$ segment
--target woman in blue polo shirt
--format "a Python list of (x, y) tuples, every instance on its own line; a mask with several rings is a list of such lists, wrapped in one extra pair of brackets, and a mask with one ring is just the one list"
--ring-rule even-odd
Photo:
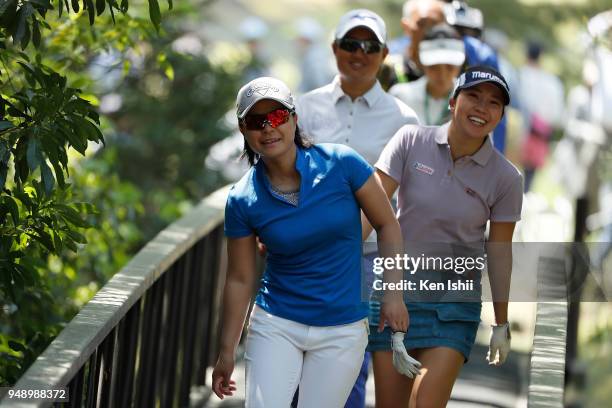
[[(379, 205), (386, 200), (384, 192), (373, 176), (373, 168), (353, 150), (345, 146), (333, 144), (310, 145), (299, 133), (292, 94), (283, 82), (265, 76), (250, 82), (239, 91), (237, 98), (237, 114), (241, 131), (245, 139), (244, 155), (253, 167), (231, 189), (226, 203), (225, 232), (228, 239), (228, 267), (224, 293), (220, 354), (213, 373), (213, 390), (221, 398), (232, 393), (235, 387), (231, 379), (236, 351), (256, 281), (256, 236), (267, 248), (266, 266), (250, 318), (246, 343), (246, 407), (285, 408), (289, 406), (298, 385), (300, 389), (299, 407), (343, 407), (360, 369), (367, 341), (367, 304), (361, 300), (361, 232), (360, 209), (365, 213), (378, 232), (382, 251), (390, 255), (401, 247), (401, 234), (390, 205)], [(396, 330), (407, 329), (408, 315), (401, 296), (388, 298), (381, 310), (380, 318)]]
[[(371, 331), (368, 348), (372, 353), (375, 378), (377, 408), (401, 408), (411, 406), (445, 407), (460, 369), (469, 356), (479, 324), (481, 311), (479, 269), (487, 262), (493, 297), (496, 323), (492, 328), (488, 358), (490, 364), (498, 365), (503, 363), (510, 349), (510, 334), (507, 312), (508, 291), (512, 264), (511, 244), (515, 223), (520, 219), (522, 200), (522, 177), (519, 171), (493, 147), (489, 134), (501, 120), (510, 95), (505, 79), (495, 70), (481, 66), (468, 68), (458, 79), (450, 100), (451, 121), (441, 126), (405, 126), (398, 131), (385, 148), (376, 164), (377, 175), (389, 198), (398, 190), (398, 218), (408, 250), (418, 257), (422, 252), (431, 255), (430, 259), (448, 258), (461, 263), (461, 267), (425, 267), (415, 272), (413, 281), (421, 291), (407, 292), (410, 326), (407, 333), (394, 333), (388, 328), (381, 332)], [(422, 363), (421, 374), (414, 379), (400, 375), (394, 368), (393, 351), (401, 343)], [(472, 291), (468, 279), (456, 283), (468, 284), (458, 293), (437, 283), (448, 284), (447, 280), (461, 277), (465, 273), (474, 275)], [(476, 250), (466, 252), (472, 259), (471, 271), (465, 272), (463, 251), (471, 248)], [(371, 324), (376, 325), (378, 303), (371, 302)], [(484, 256), (485, 229), (488, 223), (489, 227), (486, 262)], [(420, 283), (429, 280), (437, 285), (423, 288)]]

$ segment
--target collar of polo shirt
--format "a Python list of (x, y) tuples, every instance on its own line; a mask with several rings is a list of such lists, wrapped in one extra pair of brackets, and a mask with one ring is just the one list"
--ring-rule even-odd
[[(477, 152), (469, 157), (472, 161), (483, 167), (487, 164), (493, 152), (494, 147), (489, 134), (485, 139), (484, 143)], [(449, 122), (441, 126), (436, 129), (435, 138), (436, 143), (442, 145), (448, 145), (448, 129), (451, 122)]]
[[(373, 86), (366, 93), (361, 96), (366, 102), (369, 107), (374, 106), (379, 99), (383, 96), (385, 92), (380, 84), (378, 79)], [(332, 80), (333, 86), (332, 97), (335, 104), (343, 97), (351, 98), (345, 94), (341, 87), (340, 81), (340, 77), (338, 75)]]

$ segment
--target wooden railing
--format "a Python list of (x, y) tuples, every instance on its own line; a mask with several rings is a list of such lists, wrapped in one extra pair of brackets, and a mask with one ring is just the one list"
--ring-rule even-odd
[[(550, 302), (539, 302), (537, 306), (535, 329), (529, 374), (528, 403), (528, 408), (560, 408), (564, 407), (566, 350), (568, 314), (568, 301), (563, 301)], [(566, 270), (566, 259), (562, 257), (543, 257), (539, 259), (538, 272), (538, 299), (562, 299), (568, 297), (568, 280), (571, 280), (571, 271)]]
[[(190, 392), (204, 388), (206, 370), (216, 352), (220, 297), (226, 260), (223, 235), (223, 212), (227, 191), (226, 187), (207, 197), (191, 212), (162, 231), (150, 242), (98, 292), (38, 358), (13, 388), (26, 390), (68, 388), (70, 401), (65, 406), (155, 407), (190, 406)], [(22, 406), (35, 407), (51, 405), (43, 401), (16, 403), (5, 397), (0, 406)]]

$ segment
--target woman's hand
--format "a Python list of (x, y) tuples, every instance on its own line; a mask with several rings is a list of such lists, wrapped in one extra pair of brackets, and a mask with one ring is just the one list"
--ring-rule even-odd
[(212, 375), (213, 392), (221, 399), (226, 395), (231, 396), (235, 390), (235, 382), (230, 379), (233, 372), (235, 363), (235, 352), (240, 339), (251, 297), (254, 290), (254, 284), (256, 277), (255, 260), (256, 242), (254, 234), (240, 238), (228, 238), (227, 242), (228, 258), (228, 265), (223, 298), (223, 315), (221, 320), (222, 326), (220, 344), (220, 353)]
[(378, 333), (384, 331), (385, 321), (393, 332), (407, 332), (409, 324), (409, 315), (405, 304), (400, 295), (398, 299), (388, 300), (384, 300), (381, 305), (378, 329)]
[(504, 324), (498, 325), (492, 325), (492, 332), (491, 332), (489, 349), (486, 358), (490, 365), (500, 366), (504, 363), (511, 349), (511, 334), (508, 321)]
[(235, 359), (233, 353), (221, 353), (218, 359), (212, 374), (212, 387), (213, 391), (220, 399), (224, 399), (224, 396), (232, 396), (234, 391), (236, 390), (235, 381), (231, 380), (231, 376), (233, 372), (235, 364)]

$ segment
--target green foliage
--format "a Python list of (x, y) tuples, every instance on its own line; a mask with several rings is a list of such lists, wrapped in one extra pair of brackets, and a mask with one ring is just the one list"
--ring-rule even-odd
[[(111, 115), (117, 133), (108, 137), (115, 149), (100, 151), (101, 159), (110, 152), (117, 155), (117, 171), (121, 179), (139, 186), (143, 192), (143, 202), (146, 212), (140, 228), (149, 239), (170, 221), (180, 215), (193, 202), (220, 185), (222, 181), (215, 173), (205, 170), (204, 161), (210, 146), (228, 135), (228, 130), (220, 123), (220, 119), (231, 106), (238, 84), (238, 74), (222, 66), (214, 66), (203, 56), (186, 55), (168, 49), (167, 40), (152, 42), (152, 50), (144, 60), (139, 75), (127, 78), (116, 92), (122, 97), (122, 108)], [(180, 33), (169, 32), (167, 37), (174, 38)], [(172, 67), (170, 80), (167, 67)]]
[[(133, 221), (143, 212), (137, 187), (120, 180), (114, 172), (114, 162), (75, 165), (73, 150), (84, 157), (91, 146), (104, 144), (101, 121), (95, 105), (94, 82), (84, 70), (93, 58), (104, 49), (125, 52), (136, 43), (156, 35), (144, 19), (127, 17), (128, 1), (74, 0), (1, 0), (0, 5), (0, 385), (11, 385), (107, 278), (116, 271), (142, 243), (142, 235)], [(160, 31), (161, 13), (157, 0), (150, 0), (150, 17), (156, 32)]]
[[(171, 50), (172, 41), (183, 35), (184, 16), (195, 8), (185, 4), (165, 18), (162, 29), (159, 2), (151, 0), (143, 7), (137, 3), (128, 12), (128, 0), (0, 1), (0, 375), (0, 385), (12, 385), (73, 316), (114, 273), (118, 271), (145, 242), (221, 182), (218, 175), (205, 171), (203, 162), (210, 146), (229, 132), (218, 122), (234, 98), (238, 65), (215, 66), (203, 55), (190, 55)], [(98, 100), (111, 91), (124, 100), (120, 109), (108, 116), (98, 114)], [(91, 70), (101, 54), (116, 56), (116, 63), (94, 77)]]
[[(0, 108), (5, 114), (1, 132), (4, 156), (0, 164), (0, 170), (4, 175), (8, 170), (9, 160), (12, 156), (14, 164), (14, 181), (18, 187), (27, 181), (31, 173), (39, 169), (46, 194), (50, 196), (55, 184), (55, 180), (47, 160), (53, 168), (60, 188), (65, 188), (64, 174), (67, 170), (68, 161), (67, 148), (72, 147), (80, 153), (84, 155), (89, 141), (103, 142), (103, 136), (99, 129), (99, 116), (91, 104), (78, 96), (80, 90), (66, 86), (66, 78), (40, 64), (31, 66), (22, 62), (18, 62), (24, 71), (24, 75), (27, 82), (22, 89), (12, 94), (3, 95)], [(5, 179), (1, 179), (0, 188), (3, 188)]]
[[(50, 28), (45, 20), (48, 12), (54, 8), (51, 0), (4, 0), (0, 5), (0, 25), (6, 36), (13, 38), (13, 44), (18, 44), (24, 51), (31, 40), (37, 48), (41, 42), (41, 27)], [(74, 13), (87, 13), (89, 24), (93, 26), (95, 22), (96, 16), (101, 16), (107, 7), (112, 18), (115, 23), (115, 12), (126, 13), (129, 7), (128, 0), (121, 0), (121, 4), (114, 0), (94, 0), (80, 0), (71, 0), (69, 5), (68, 0), (56, 0), (59, 18), (65, 12), (70, 13), (71, 7)], [(161, 20), (161, 13), (158, 0), (149, 0), (149, 12), (151, 21), (159, 31)], [(172, 0), (168, 0), (169, 10), (173, 5)]]

